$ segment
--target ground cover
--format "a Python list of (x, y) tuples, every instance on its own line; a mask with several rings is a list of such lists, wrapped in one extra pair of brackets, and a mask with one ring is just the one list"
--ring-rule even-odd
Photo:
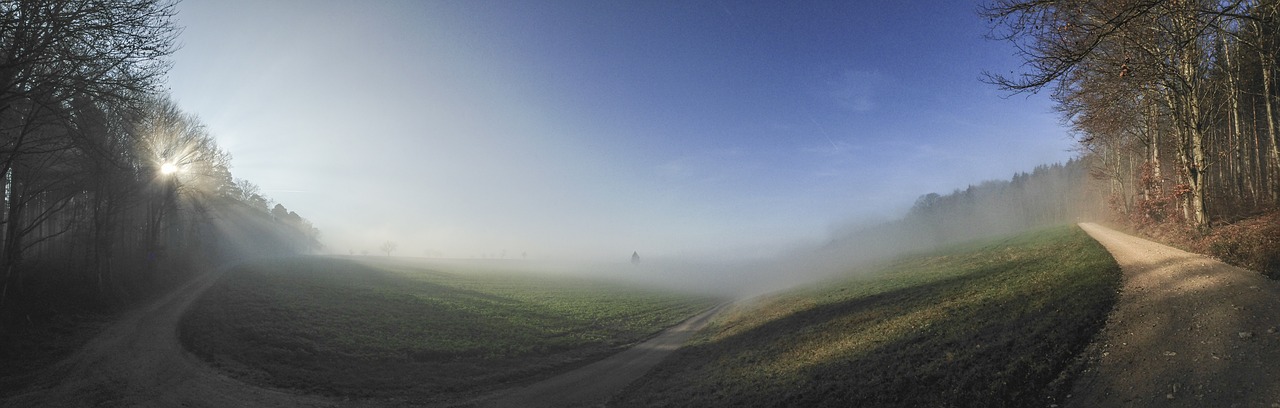
[(514, 272), (498, 272), (402, 260), (302, 257), (250, 263), (231, 271), (194, 304), (179, 326), (183, 344), (202, 358), (240, 378), (269, 385), (332, 395), (430, 400), (494, 388), (569, 368), (628, 346), (713, 305), (717, 300), (705, 297), (629, 287), (587, 279)]
[(1107, 251), (1077, 227), (1060, 227), (1007, 238), (955, 246), (937, 253), (907, 257), (854, 277), (780, 294), (730, 312), (610, 403), (617, 406), (1046, 406), (1062, 396), (1068, 388), (1075, 358), (1102, 326), (1115, 301), (1121, 274), (1118, 267)]
[(1177, 220), (1162, 223), (1146, 222), (1142, 220), (1128, 220), (1112, 227), (1187, 251), (1211, 256), (1229, 264), (1252, 270), (1272, 279), (1280, 279), (1280, 210), (1271, 210), (1239, 219), (1215, 221), (1212, 229), (1199, 229)]
[(0, 397), (22, 390), (33, 378), (38, 371), (70, 355), (99, 333), (115, 315), (111, 313), (103, 312), (75, 311), (77, 312), (45, 316), (29, 321), (21, 320), (17, 322), (9, 321), (0, 326), (0, 374)]

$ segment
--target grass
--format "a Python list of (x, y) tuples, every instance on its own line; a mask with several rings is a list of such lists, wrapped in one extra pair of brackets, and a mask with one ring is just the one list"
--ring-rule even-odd
[(456, 265), (443, 267), (410, 261), (308, 257), (256, 262), (231, 271), (195, 303), (179, 327), (183, 343), (194, 353), (240, 378), (324, 394), (363, 397), (385, 397), (433, 400), (516, 382), (571, 367), (643, 339), (712, 305), (714, 299), (631, 288), (589, 280), (522, 273), (464, 270)]
[(23, 391), (31, 382), (39, 371), (69, 356), (82, 347), (103, 330), (116, 315), (111, 313), (101, 312), (76, 311), (48, 316), (43, 316), (38, 320), (27, 321), (23, 320), (19, 323), (8, 322), (0, 326), (0, 363), (0, 394), (1, 398), (16, 392)]
[(1067, 389), (1073, 360), (1102, 326), (1115, 300), (1120, 280), (1120, 269), (1105, 250), (1076, 227), (1063, 227), (956, 247), (937, 253), (900, 259), (865, 275), (782, 294), (739, 309), (718, 320), (684, 348), (612, 401), (611, 406), (855, 406), (950, 407), (1047, 406)]

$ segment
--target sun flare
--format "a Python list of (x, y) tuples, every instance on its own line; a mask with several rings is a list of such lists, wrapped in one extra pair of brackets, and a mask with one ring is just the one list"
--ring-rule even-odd
[(166, 162), (161, 165), (160, 170), (161, 174), (166, 175), (170, 175), (175, 173), (179, 171), (179, 167), (175, 164), (170, 162)]

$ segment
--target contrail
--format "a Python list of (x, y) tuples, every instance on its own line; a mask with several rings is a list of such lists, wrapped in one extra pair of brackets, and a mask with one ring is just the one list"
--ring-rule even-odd
[(829, 143), (834, 150), (838, 150), (839, 148), (830, 137), (828, 133), (826, 132), (825, 128), (820, 125), (811, 115), (809, 118), (811, 121), (819, 130), (824, 137)]

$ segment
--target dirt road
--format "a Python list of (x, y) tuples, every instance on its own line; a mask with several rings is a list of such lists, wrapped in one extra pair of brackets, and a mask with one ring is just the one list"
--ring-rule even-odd
[[(178, 324), (183, 312), (224, 273), (219, 271), (206, 274), (145, 307), (127, 313), (73, 355), (40, 373), (32, 390), (0, 401), (0, 407), (265, 407), (397, 406), (395, 401), (341, 401), (262, 388), (227, 377), (184, 349), (177, 336)], [(691, 335), (704, 326), (722, 306), (692, 318), (631, 349), (601, 361), (524, 388), (495, 393), (480, 401), (487, 406), (572, 406), (579, 402), (603, 401), (646, 372), (678, 347)]]
[(0, 401), (0, 407), (97, 407), (101, 406), (142, 407), (171, 407), (180, 406), (203, 407), (260, 406), (296, 407), (328, 406), (333, 404), (314, 398), (254, 387), (224, 376), (185, 350), (177, 339), (177, 325), (183, 313), (197, 297), (215, 281), (222, 271), (205, 274), (166, 296), (140, 309), (128, 313), (70, 357), (41, 373), (34, 390)]
[(705, 327), (713, 317), (729, 304), (722, 304), (663, 332), (659, 335), (628, 350), (582, 368), (519, 389), (500, 392), (490, 397), (487, 402), (475, 404), (484, 407), (519, 407), (528, 408), (551, 407), (583, 407), (600, 406), (626, 386), (642, 376), (677, 349), (695, 333)]
[(1124, 271), (1122, 293), (1099, 338), (1086, 352), (1086, 369), (1077, 380), (1067, 405), (1083, 407), (1164, 406), (1211, 407), (1280, 407), (1280, 308), (1280, 282), (1268, 280), (1260, 274), (1088, 223), (1080, 226), (1110, 251)]

